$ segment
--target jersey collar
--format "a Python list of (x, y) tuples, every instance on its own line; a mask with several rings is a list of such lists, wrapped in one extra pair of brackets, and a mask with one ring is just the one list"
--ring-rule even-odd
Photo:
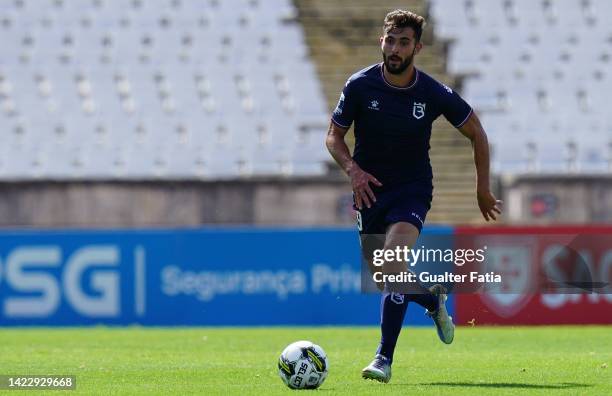
[(415, 66), (415, 77), (412, 83), (409, 85), (405, 87), (399, 87), (392, 84), (387, 81), (384, 75), (384, 62), (380, 62), (380, 69), (381, 77), (384, 83), (388, 86), (394, 89), (403, 90), (407, 90), (412, 88), (417, 84), (419, 77), (419, 71)]

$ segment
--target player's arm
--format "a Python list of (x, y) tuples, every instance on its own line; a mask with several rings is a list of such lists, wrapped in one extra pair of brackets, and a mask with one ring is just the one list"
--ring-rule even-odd
[(370, 182), (378, 186), (383, 186), (374, 176), (362, 170), (352, 158), (348, 147), (344, 139), (349, 128), (343, 128), (337, 125), (333, 122), (330, 122), (330, 126), (326, 138), (326, 145), (331, 155), (338, 164), (350, 178), (357, 208), (362, 209), (364, 203), (369, 208), (376, 199), (369, 185)]
[(463, 125), (458, 128), (460, 132), (470, 140), (474, 151), (474, 159), (477, 177), (477, 198), (479, 207), (482, 214), (487, 222), (490, 218), (496, 220), (495, 212), (501, 215), (501, 211), (498, 205), (502, 203), (491, 193), (489, 184), (490, 170), (490, 161), (489, 146), (487, 136), (476, 114), (472, 112), (468, 119)]

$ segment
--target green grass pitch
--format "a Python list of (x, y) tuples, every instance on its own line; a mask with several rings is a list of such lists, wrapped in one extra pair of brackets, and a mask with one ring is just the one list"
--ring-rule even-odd
[[(360, 371), (372, 358), (378, 339), (378, 327), (325, 327), (185, 328), (110, 328), (102, 327), (61, 329), (39, 328), (0, 329), (0, 375), (63, 374), (77, 376), (77, 390), (67, 394), (183, 395), (188, 394), (219, 395), (272, 395), (296, 392), (313, 392), (317, 394), (368, 395), (444, 395), (536, 395), (543, 394), (566, 395), (612, 395), (612, 327), (458, 327), (453, 345), (446, 346), (438, 340), (433, 328), (404, 328), (397, 347), (391, 383), (383, 384), (361, 379)], [(277, 357), (288, 343), (301, 339), (308, 339), (321, 345), (328, 354), (330, 365), (329, 376), (321, 388), (313, 391), (292, 391), (285, 387), (278, 376), (276, 367)], [(65, 392), (59, 391), (46, 391), (54, 396)]]

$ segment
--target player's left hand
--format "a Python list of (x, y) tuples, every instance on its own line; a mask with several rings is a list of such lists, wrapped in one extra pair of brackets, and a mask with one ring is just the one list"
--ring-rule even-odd
[(484, 191), (477, 191), (477, 197), (479, 208), (483, 216), (487, 222), (491, 219), (497, 220), (495, 213), (501, 214), (500, 206), (503, 202), (499, 200), (488, 190)]

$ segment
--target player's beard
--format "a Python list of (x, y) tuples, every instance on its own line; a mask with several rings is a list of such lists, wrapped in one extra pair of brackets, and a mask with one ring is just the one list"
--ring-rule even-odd
[(385, 67), (388, 72), (392, 74), (397, 75), (402, 73), (412, 64), (414, 57), (415, 52), (413, 49), (413, 53), (397, 66), (391, 66), (389, 59), (386, 54), (383, 53), (383, 58)]

